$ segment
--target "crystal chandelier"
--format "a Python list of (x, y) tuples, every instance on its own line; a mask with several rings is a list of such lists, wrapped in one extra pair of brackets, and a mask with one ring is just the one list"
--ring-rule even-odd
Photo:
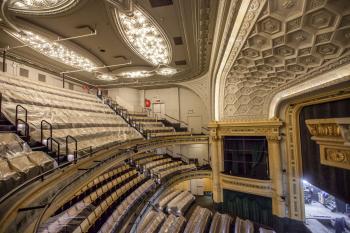
[(161, 27), (156, 23), (154, 19), (139, 7), (135, 5), (135, 7), (132, 15), (128, 15), (116, 9), (115, 10), (119, 30), (122, 34), (124, 39), (134, 51), (147, 61), (155, 66), (163, 64), (169, 64), (171, 61), (171, 46), (169, 41)]
[(158, 75), (167, 76), (171, 76), (177, 73), (178, 72), (177, 69), (170, 67), (161, 67), (163, 68), (158, 68), (156, 71), (156, 72)]
[(39, 14), (52, 14), (64, 11), (70, 8), (80, 0), (11, 0), (9, 5), (9, 9), (18, 12), (22, 13)]
[(123, 78), (141, 78), (148, 77), (152, 76), (152, 72), (148, 71), (144, 71), (143, 70), (139, 71), (131, 71), (123, 72), (119, 74), (118, 75)]
[(64, 64), (80, 69), (90, 72), (94, 70), (94, 67), (97, 67), (97, 65), (89, 59), (80, 55), (63, 45), (59, 44), (55, 42), (51, 42), (49, 39), (34, 33), (30, 31), (22, 31), (19, 33), (11, 33), (6, 31), (11, 35), (22, 42), (38, 52), (55, 60)]
[(96, 76), (97, 79), (105, 81), (112, 81), (117, 79), (118, 78), (114, 76), (114, 75), (106, 73), (102, 73), (104, 74), (100, 74)]

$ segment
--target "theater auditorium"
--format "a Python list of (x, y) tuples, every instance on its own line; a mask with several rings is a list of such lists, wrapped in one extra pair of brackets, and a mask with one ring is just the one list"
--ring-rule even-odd
[(0, 0), (0, 233), (350, 233), (350, 0)]

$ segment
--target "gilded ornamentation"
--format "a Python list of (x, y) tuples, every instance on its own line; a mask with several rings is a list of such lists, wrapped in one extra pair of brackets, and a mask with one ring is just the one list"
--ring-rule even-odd
[(349, 151), (337, 149), (329, 148), (327, 148), (326, 151), (326, 160), (330, 161), (331, 162), (335, 162), (340, 163), (338, 162), (350, 163), (350, 149)]

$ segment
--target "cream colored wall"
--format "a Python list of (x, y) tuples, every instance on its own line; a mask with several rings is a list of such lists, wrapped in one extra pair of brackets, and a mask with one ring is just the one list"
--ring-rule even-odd
[[(62, 78), (40, 70), (9, 60), (7, 60), (6, 63), (7, 67), (7, 71), (4, 73), (15, 76), (19, 76), (20, 72), (20, 68), (23, 68), (29, 71), (29, 75), (28, 78), (31, 80), (35, 81), (39, 81), (38, 78), (38, 74), (42, 74), (46, 76), (46, 82), (44, 83), (57, 87), (63, 87)], [(73, 84), (73, 90), (79, 91), (81, 92), (85, 92), (87, 91), (83, 90), (82, 85), (78, 83), (70, 81), (66, 81), (65, 84), (65, 88), (69, 90), (69, 83)], [(1, 67), (0, 67), (1, 70), (3, 68)]]
[[(174, 186), (174, 188), (179, 190), (186, 191), (191, 191), (191, 181), (196, 181), (194, 180), (185, 180)], [(212, 180), (208, 178), (202, 178), (200, 182), (203, 184), (204, 188), (204, 192), (212, 192)]]
[(173, 87), (171, 88), (156, 89), (144, 90), (140, 90), (132, 88), (114, 88), (108, 89), (109, 96), (113, 99), (120, 103), (119, 104), (132, 111), (141, 111), (142, 107), (144, 107), (144, 98), (149, 99), (153, 103), (157, 102), (165, 104), (165, 108), (166, 114), (178, 120), (188, 123), (188, 118), (191, 116), (200, 116), (202, 123), (202, 127), (207, 127), (209, 119), (206, 110), (207, 108), (203, 107), (204, 103), (199, 96), (192, 91), (186, 88), (180, 87)]

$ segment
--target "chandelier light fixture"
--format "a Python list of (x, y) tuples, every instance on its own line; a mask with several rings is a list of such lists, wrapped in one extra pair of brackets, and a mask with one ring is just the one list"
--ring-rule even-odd
[(164, 31), (156, 22), (152, 17), (139, 7), (135, 4), (133, 13), (130, 16), (116, 9), (115, 10), (118, 28), (122, 35), (125, 41), (138, 55), (151, 64), (155, 66), (162, 65), (162, 64), (166, 65), (170, 63), (172, 58), (171, 59), (172, 52), (170, 43)]
[(118, 79), (115, 75), (110, 74), (106, 73), (103, 73), (96, 76), (96, 78), (100, 80), (107, 81), (112, 81)]
[(161, 67), (157, 69), (156, 72), (158, 75), (165, 76), (171, 76), (177, 73), (178, 72), (177, 69), (170, 67)]
[(139, 71), (129, 71), (123, 72), (117, 75), (123, 78), (142, 78), (149, 77), (153, 75), (153, 72), (151, 71), (137, 70)]
[(66, 10), (69, 9), (76, 4), (79, 0), (12, 0), (9, 5), (9, 9), (20, 13), (37, 14), (53, 14), (61, 12)]
[(40, 35), (34, 33), (30, 31), (24, 30), (19, 33), (15, 32), (13, 33), (6, 31), (8, 33), (26, 45), (38, 52), (44, 55), (64, 64), (70, 66), (89, 72), (93, 71), (97, 65), (89, 59), (68, 48), (67, 47), (56, 42), (52, 42), (47, 38)]

